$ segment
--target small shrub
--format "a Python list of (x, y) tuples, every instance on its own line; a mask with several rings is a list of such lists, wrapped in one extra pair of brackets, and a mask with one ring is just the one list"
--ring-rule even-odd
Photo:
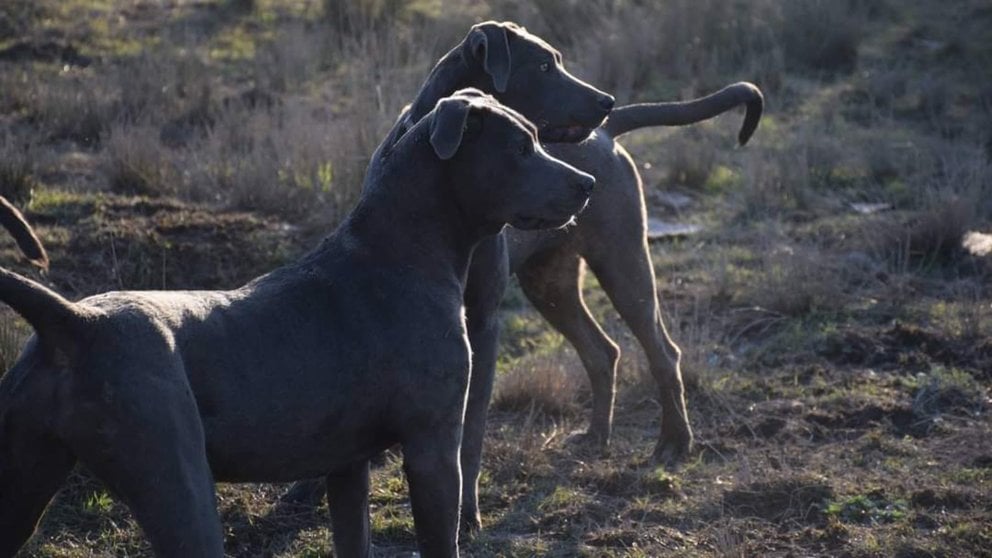
[(365, 159), (354, 165), (346, 158), (353, 153), (347, 150), (335, 150), (334, 135), (346, 133), (336, 123), (314, 118), (306, 105), (293, 103), (271, 110), (236, 109), (221, 114), (216, 125), (201, 146), (191, 149), (191, 172), (195, 174), (189, 193), (195, 197), (214, 195), (234, 207), (294, 217), (320, 214), (326, 207), (343, 213), (355, 197), (362, 178), (356, 166), (364, 170)]
[(105, 140), (106, 148), (105, 171), (111, 189), (117, 193), (152, 196), (175, 195), (181, 191), (180, 173), (170, 158), (170, 153), (160, 144), (158, 128), (147, 125), (119, 123), (112, 126)]
[(778, 151), (766, 149), (757, 150), (744, 161), (743, 170), (743, 187), (736, 193), (740, 202), (740, 218), (766, 217), (801, 210), (808, 210), (814, 205), (816, 198), (812, 189), (812, 177), (806, 151), (794, 148), (788, 151)]
[(255, 10), (257, 6), (257, 0), (225, 0), (225, 6), (238, 13), (249, 13)]
[(48, 10), (44, 3), (33, 0), (9, 0), (0, 4), (0, 42), (10, 38), (14, 38), (35, 26), (38, 20), (42, 19)]
[(102, 491), (91, 493), (84, 505), (85, 512), (95, 515), (105, 514), (110, 512), (114, 505), (114, 501), (107, 492)]
[(799, 317), (817, 310), (839, 306), (843, 297), (843, 271), (838, 263), (831, 261), (814, 246), (782, 246), (769, 250), (763, 262), (762, 274), (749, 284), (741, 297), (749, 303), (782, 315)]
[(114, 100), (113, 112), (110, 120), (114, 122), (139, 123), (153, 125), (183, 123), (201, 125), (209, 122), (214, 101), (213, 71), (194, 48), (181, 45), (170, 46), (160, 45), (142, 51), (138, 55), (121, 60), (114, 68), (116, 73), (110, 74), (104, 86), (107, 90), (103, 95)]
[(877, 491), (869, 494), (860, 494), (848, 498), (830, 501), (826, 507), (826, 515), (836, 517), (842, 521), (848, 523), (871, 524), (890, 523), (902, 520), (906, 517), (908, 507), (906, 501), (901, 499), (889, 500)]
[(323, 0), (323, 15), (326, 21), (335, 27), (337, 31), (341, 34), (375, 30), (398, 20), (407, 12), (414, 3), (410, 0)]
[[(868, 138), (862, 146), (861, 153), (868, 178), (876, 184), (885, 187), (892, 187), (907, 177), (915, 175), (924, 163), (924, 159), (913, 149), (903, 144), (899, 144), (889, 138)], [(898, 203), (900, 200), (891, 200)]]
[(684, 137), (671, 140), (668, 145), (667, 156), (667, 166), (670, 180), (676, 184), (695, 190), (703, 189), (708, 182), (716, 166), (716, 151), (711, 142), (705, 140), (697, 129), (689, 129)]
[(41, 130), (45, 130), (51, 139), (63, 139), (77, 142), (85, 146), (94, 146), (98, 144), (113, 113), (110, 100), (94, 81), (70, 74), (54, 76), (46, 79), (37, 79), (30, 84), (30, 91), (26, 96), (26, 111)]
[(588, 503), (590, 499), (588, 495), (575, 488), (557, 485), (551, 493), (546, 496), (539, 502), (537, 507), (540, 512), (545, 513), (551, 513), (571, 509), (579, 508)]
[(787, 66), (796, 69), (832, 72), (851, 72), (856, 67), (859, 46), (865, 34), (864, 28), (867, 18), (863, 10), (857, 9), (849, 3), (833, 0), (794, 0), (783, 2), (779, 34)]
[(581, 367), (575, 358), (565, 358), (560, 351), (544, 355), (529, 355), (520, 359), (514, 368), (497, 377), (493, 400), (494, 408), (513, 411), (522, 411), (533, 410), (547, 415), (558, 416), (569, 416), (578, 412), (578, 400), (581, 389), (586, 383), (582, 376)]
[(335, 34), (329, 26), (292, 25), (285, 28), (271, 41), (261, 45), (256, 49), (253, 72), (256, 86), (268, 91), (281, 92), (296, 89), (301, 85), (319, 75), (318, 71), (331, 65), (331, 48), (330, 43)]
[(10, 310), (5, 310), (0, 315), (0, 377), (10, 369), (18, 357), (25, 342), (31, 333), (31, 329)]
[(908, 237), (910, 254), (925, 262), (948, 261), (955, 253), (960, 253), (964, 236), (975, 222), (974, 206), (971, 201), (957, 196), (951, 195), (945, 198), (942, 193), (937, 196), (941, 198), (920, 214), (909, 223)]
[(29, 202), (36, 184), (34, 177), (34, 164), (27, 148), (19, 148), (11, 137), (2, 137), (0, 141), (0, 195), (16, 204), (23, 204)]
[(744, 487), (736, 488), (724, 492), (723, 499), (724, 506), (732, 515), (740, 517), (759, 517), (770, 521), (781, 522), (792, 520), (813, 523), (820, 520), (824, 511), (824, 504), (833, 497), (833, 489), (825, 479), (801, 476), (774, 480), (754, 482)]
[(900, 195), (903, 204), (915, 210), (904, 216), (890, 220), (866, 231), (865, 243), (895, 272), (904, 272), (916, 269), (928, 269), (953, 263), (964, 254), (963, 241), (968, 232), (983, 229), (992, 218), (992, 167), (976, 150), (958, 146), (955, 150), (937, 159), (934, 169), (920, 168), (921, 177), (915, 177)]
[(987, 397), (985, 388), (972, 376), (963, 370), (951, 368), (935, 367), (927, 374), (921, 374), (915, 379), (918, 386), (914, 393), (912, 409), (915, 416), (921, 419), (929, 419), (946, 412), (960, 412), (971, 413), (981, 410)]

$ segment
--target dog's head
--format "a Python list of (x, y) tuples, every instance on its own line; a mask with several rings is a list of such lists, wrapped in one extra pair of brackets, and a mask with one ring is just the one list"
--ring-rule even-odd
[(474, 85), (496, 97), (500, 102), (514, 109), (536, 124), (542, 141), (557, 142), (579, 142), (604, 121), (614, 106), (614, 98), (569, 74), (563, 66), (561, 54), (542, 39), (511, 22), (488, 21), (473, 26), (461, 45), (463, 58), (475, 67), (479, 76)]
[(521, 115), (478, 90), (466, 89), (440, 100), (423, 124), (428, 130), (430, 143), (436, 157), (443, 161), (445, 172), (454, 186), (453, 195), (462, 215), (483, 231), (498, 232), (506, 223), (522, 229), (555, 228), (569, 223), (585, 206), (596, 182), (592, 176), (548, 155), (539, 144), (536, 127)]

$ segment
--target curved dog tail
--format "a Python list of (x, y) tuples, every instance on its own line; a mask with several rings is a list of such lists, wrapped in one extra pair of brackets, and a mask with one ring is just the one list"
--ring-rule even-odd
[(747, 82), (738, 82), (725, 87), (717, 92), (701, 98), (690, 101), (634, 104), (615, 108), (602, 128), (613, 137), (641, 128), (652, 126), (681, 126), (696, 123), (713, 117), (742, 104), (746, 104), (746, 115), (738, 137), (740, 145), (745, 145), (757, 127), (763, 111), (764, 100), (760, 89), (754, 84)]
[(47, 270), (49, 263), (47, 254), (43, 246), (31, 227), (18, 209), (2, 196), (0, 196), (0, 223), (14, 238), (19, 248), (29, 261), (41, 268)]
[[(0, 267), (0, 300), (6, 303), (27, 320), (38, 334), (43, 346), (64, 351), (71, 355), (74, 351), (78, 338), (75, 334), (85, 322), (86, 313), (76, 305), (41, 284)], [(47, 269), (49, 261), (44, 247), (21, 213), (0, 195), (0, 223), (14, 238), (18, 246), (28, 259), (37, 266)]]
[(76, 346), (87, 320), (87, 313), (81, 307), (41, 284), (6, 269), (0, 268), (0, 300), (12, 307), (15, 311), (27, 320), (37, 333), (44, 347), (62, 351), (70, 355), (75, 353)]

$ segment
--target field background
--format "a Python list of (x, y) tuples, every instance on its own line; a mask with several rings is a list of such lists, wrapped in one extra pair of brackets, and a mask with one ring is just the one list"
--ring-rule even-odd
[[(989, 417), (992, 374), (991, 241), (970, 232), (992, 232), (992, 7), (986, 1), (808, 0), (489, 0), (215, 1), (5, 0), (0, 6), (0, 192), (23, 207), (49, 249), (53, 267), (41, 280), (74, 297), (117, 288), (230, 288), (303, 252), (333, 227), (354, 201), (369, 154), (437, 58), (462, 38), (471, 24), (488, 18), (517, 20), (562, 50), (568, 69), (626, 102), (686, 99), (746, 78), (767, 94), (767, 112), (749, 147), (733, 148), (740, 112), (692, 128), (643, 130), (622, 138), (640, 165), (651, 216), (703, 228), (697, 235), (652, 244), (665, 317), (681, 349), (697, 450), (677, 472), (655, 468), (647, 461), (658, 426), (654, 388), (638, 348), (589, 274), (585, 290), (591, 307), (624, 350), (614, 444), (604, 456), (568, 444), (570, 434), (585, 427), (589, 398), (586, 376), (572, 348), (512, 288), (504, 305), (504, 335), (482, 487), (483, 533), (462, 543), (470, 556), (992, 556), (992, 434)], [(221, 485), (218, 491), (230, 556), (331, 556), (326, 511), (279, 504), (283, 485)], [(25, 556), (145, 556), (149, 549), (128, 511), (81, 469), (52, 504)], [(398, 457), (388, 456), (373, 478), (373, 538), (381, 556), (409, 554), (413, 548), (412, 521)], [(4, 308), (0, 321), (0, 362), (7, 369), (30, 330)], [(1, 234), (2, 264), (37, 277)]]

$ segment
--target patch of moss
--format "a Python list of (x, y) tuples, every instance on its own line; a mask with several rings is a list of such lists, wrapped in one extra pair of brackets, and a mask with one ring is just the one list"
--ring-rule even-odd
[(869, 524), (890, 523), (904, 520), (907, 515), (907, 502), (902, 499), (888, 499), (881, 493), (876, 491), (868, 494), (859, 494), (845, 498), (829, 501), (824, 511), (829, 516), (834, 516), (847, 523)]

